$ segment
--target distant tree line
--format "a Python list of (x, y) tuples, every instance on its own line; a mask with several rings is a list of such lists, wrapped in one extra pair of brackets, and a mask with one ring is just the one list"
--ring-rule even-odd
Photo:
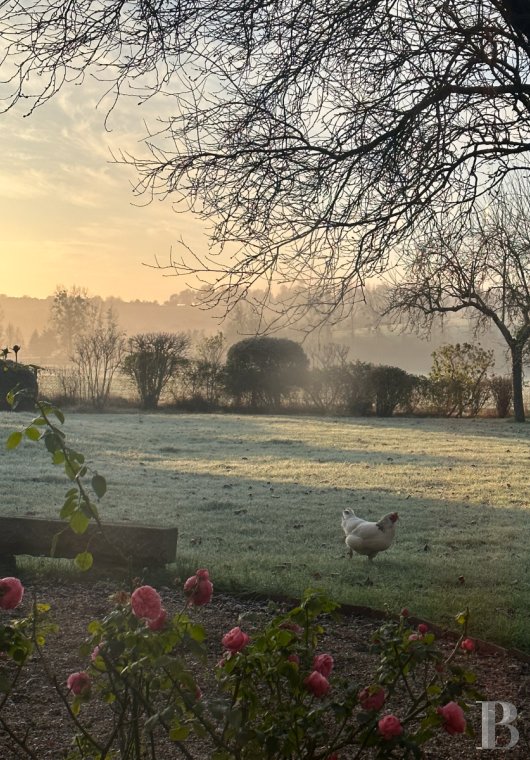
[[(267, 336), (250, 337), (228, 346), (222, 333), (193, 341), (187, 333), (145, 333), (115, 340), (117, 333), (107, 325), (76, 343), (77, 358), (69, 375), (71, 383), (62, 382), (62, 402), (85, 402), (101, 410), (112, 401), (110, 382), (116, 371), (126, 379), (137, 395), (141, 408), (154, 411), (161, 405), (191, 411), (212, 411), (226, 409), (263, 413), (284, 412), (389, 417), (396, 413), (462, 417), (478, 415), (488, 403), (499, 417), (509, 415), (512, 402), (512, 378), (492, 375), (494, 365), (493, 352), (469, 343), (444, 345), (432, 353), (432, 368), (427, 376), (412, 375), (399, 367), (348, 360), (348, 349), (332, 344), (317, 348), (309, 358), (301, 344), (286, 338)], [(108, 372), (99, 382), (98, 373)], [(97, 361), (99, 351), (106, 361)], [(100, 394), (91, 391), (95, 388), (103, 389)]]
[[(70, 367), (59, 372), (56, 392), (62, 403), (84, 404), (96, 409), (103, 409), (116, 402), (116, 379), (126, 382), (134, 390), (142, 409), (156, 410), (161, 403), (182, 409), (204, 411), (226, 408), (259, 412), (291, 411), (304, 413), (390, 416), (395, 413), (452, 416), (475, 416), (489, 403), (500, 417), (508, 416), (513, 400), (513, 378), (492, 375), (494, 363), (493, 352), (471, 343), (446, 344), (433, 352), (431, 370), (427, 376), (412, 375), (399, 367), (348, 360), (349, 347), (329, 342), (306, 349), (299, 343), (286, 337), (254, 336), (229, 344), (224, 334), (196, 337), (184, 332), (150, 332), (126, 337), (112, 308), (106, 308), (101, 299), (90, 298), (84, 289), (58, 287), (52, 302), (52, 316), (55, 332), (68, 352)], [(30, 397), (37, 393), (36, 366), (18, 364), (19, 344), (2, 350), (3, 373), (2, 398), (25, 377)]]

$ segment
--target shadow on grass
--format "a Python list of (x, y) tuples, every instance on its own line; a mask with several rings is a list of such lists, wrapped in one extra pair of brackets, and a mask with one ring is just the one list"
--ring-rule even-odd
[[(322, 586), (341, 602), (365, 605), (397, 612), (403, 606), (411, 607), (415, 613), (447, 627), (459, 611), (468, 606), (472, 612), (472, 633), (505, 644), (530, 650), (530, 559), (527, 543), (527, 510), (502, 508), (444, 499), (414, 498), (368, 489), (356, 491), (328, 487), (309, 492), (301, 485), (275, 482), (273, 494), (263, 481), (236, 477), (231, 488), (223, 491), (224, 476), (195, 475), (195, 481), (205, 479), (202, 489), (225, 495), (179, 506), (181, 537), (177, 556), (189, 566), (207, 566), (231, 588), (298, 596), (307, 586)], [(395, 544), (371, 563), (358, 555), (348, 560), (340, 522), (343, 507), (350, 506), (363, 518), (374, 520), (393, 510), (400, 514)]]

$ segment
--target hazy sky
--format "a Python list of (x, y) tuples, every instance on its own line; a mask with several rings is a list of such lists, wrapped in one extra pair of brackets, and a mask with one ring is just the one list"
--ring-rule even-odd
[(19, 111), (0, 115), (0, 142), (2, 149), (0, 168), (0, 254), (2, 278), (0, 292), (13, 296), (47, 297), (60, 284), (69, 287), (75, 284), (86, 287), (92, 295), (164, 301), (173, 293), (186, 287), (186, 281), (143, 266), (154, 263), (155, 255), (161, 263), (167, 263), (170, 250), (181, 251), (178, 242), (181, 236), (198, 253), (206, 251), (207, 239), (202, 224), (189, 214), (175, 213), (169, 200), (140, 207), (145, 201), (134, 198), (130, 187), (136, 176), (131, 168), (113, 164), (110, 150), (121, 148), (139, 152), (138, 142), (145, 133), (143, 119), (153, 127), (158, 104), (139, 107), (131, 99), (122, 105), (110, 120), (111, 133), (106, 132), (104, 126), (105, 107), (97, 109), (96, 85), (89, 83), (63, 90), (56, 98), (25, 119)]

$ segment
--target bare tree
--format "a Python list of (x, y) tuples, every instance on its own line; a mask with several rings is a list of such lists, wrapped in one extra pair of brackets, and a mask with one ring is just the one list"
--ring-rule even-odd
[[(435, 213), (446, 215), (453, 210), (462, 223), (481, 195), (498, 184), (508, 172), (525, 164), (530, 148), (530, 16), (524, 0), (358, 0), (354, 2), (311, 0), (243, 0), (110, 0), (98, 4), (88, 0), (3, 0), (0, 39), (5, 50), (3, 96), (6, 109), (19, 101), (30, 111), (53, 96), (67, 82), (80, 80), (90, 71), (108, 83), (111, 94), (147, 100), (158, 92), (173, 98), (174, 114), (146, 136), (151, 156), (135, 161), (140, 177), (137, 192), (168, 194), (213, 223), (211, 256), (205, 261), (173, 260), (175, 271), (207, 271), (211, 277), (213, 299), (239, 300), (256, 281), (300, 281), (309, 289), (311, 305), (320, 304), (323, 316), (349, 302), (367, 278), (383, 271), (394, 252)], [(213, 257), (228, 243), (236, 245), (230, 259)]]
[(147, 333), (133, 336), (128, 340), (128, 350), (122, 364), (123, 372), (133, 380), (138, 391), (143, 409), (157, 409), (161, 394), (168, 382), (186, 362), (186, 356), (190, 342), (189, 336), (183, 333)]
[(387, 311), (407, 315), (415, 328), (429, 330), (436, 316), (467, 310), (473, 315), (477, 331), (492, 324), (499, 330), (508, 348), (511, 359), (514, 416), (517, 421), (525, 422), (523, 395), (523, 354), (530, 337), (530, 200), (525, 183), (514, 182), (509, 192), (501, 193), (496, 201), (471, 217), (468, 231), (464, 231), (457, 225), (431, 228), (430, 232), (411, 246), (403, 260), (406, 273), (391, 292)]
[(99, 311), (95, 322), (75, 339), (72, 359), (81, 382), (81, 387), (85, 396), (95, 408), (102, 409), (108, 401), (113, 378), (121, 364), (125, 349), (125, 333), (120, 329), (115, 314), (109, 308), (104, 315)]
[(350, 349), (348, 346), (330, 341), (323, 343), (319, 341), (315, 344), (310, 344), (307, 352), (311, 362), (312, 366), (318, 369), (325, 369), (335, 365), (343, 369), (346, 365), (348, 356)]
[(202, 405), (207, 408), (216, 408), (224, 389), (224, 364), (223, 359), (226, 349), (226, 342), (222, 331), (212, 336), (204, 336), (196, 345), (194, 355), (177, 379), (175, 399), (178, 404), (185, 398), (193, 403)]
[(75, 339), (79, 336), (94, 323), (98, 310), (98, 304), (95, 299), (91, 298), (86, 289), (74, 285), (69, 289), (58, 285), (53, 296), (51, 307), (51, 313), (52, 323), (59, 338), (67, 358), (71, 360)]

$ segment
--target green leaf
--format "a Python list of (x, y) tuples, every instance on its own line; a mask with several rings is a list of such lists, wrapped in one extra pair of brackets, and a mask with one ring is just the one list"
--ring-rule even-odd
[(82, 464), (85, 462), (85, 458), (83, 454), (72, 449), (68, 449), (69, 458), (73, 461), (80, 463), (78, 464)]
[(69, 461), (65, 461), (64, 469), (67, 476), (70, 480), (75, 480), (75, 478), (79, 468), (75, 463), (71, 464)]
[(290, 644), (294, 637), (292, 632), (288, 630), (282, 630), (277, 633), (276, 638), (276, 642), (279, 647), (284, 647)]
[(90, 519), (99, 517), (97, 507), (89, 501), (83, 500), (80, 506), (81, 511)]
[(64, 453), (60, 450), (56, 450), (53, 454), (52, 459), (52, 463), (55, 465), (59, 465), (64, 463), (65, 459)]
[(27, 438), (33, 441), (37, 441), (40, 440), (41, 436), (41, 432), (39, 431), (37, 427), (29, 427), (25, 430), (25, 434)]
[(91, 520), (80, 510), (76, 510), (70, 517), (69, 524), (71, 528), (75, 533), (79, 534), (83, 534), (86, 530)]
[(86, 551), (81, 553), (80, 553), (75, 557), (74, 561), (76, 565), (80, 570), (85, 571), (89, 570), (93, 564), (93, 556), (90, 552)]
[(62, 440), (58, 434), (52, 431), (48, 430), (44, 435), (44, 442), (47, 449), (52, 455), (57, 450), (61, 449)]
[(98, 620), (94, 620), (89, 623), (87, 627), (87, 631), (92, 635), (98, 634), (102, 631), (103, 627), (100, 621)]
[(433, 684), (427, 688), (427, 695), (433, 697), (433, 696), (437, 696), (442, 693), (441, 692), (442, 690), (440, 686), (436, 684)]
[(59, 421), (63, 424), (65, 420), (65, 417), (61, 410), (57, 408), (53, 407), (50, 411), (56, 416)]
[(106, 479), (100, 475), (96, 474), (92, 477), (91, 484), (93, 489), (98, 499), (102, 498), (106, 492), (107, 488)]
[(73, 514), (76, 509), (77, 505), (77, 499), (75, 498), (68, 497), (65, 501), (61, 509), (60, 514), (60, 518), (64, 520), (68, 518)]
[(187, 628), (187, 632), (191, 639), (199, 643), (204, 641), (206, 637), (205, 629), (201, 625), (195, 624), (190, 624)]
[(186, 740), (190, 732), (190, 728), (177, 723), (170, 729), (169, 736), (170, 740), (175, 741), (182, 741)]
[(45, 426), (47, 424), (45, 418), (41, 416), (34, 418), (31, 423), (33, 425), (41, 426)]
[(24, 434), (20, 431), (15, 431), (10, 434), (7, 440), (6, 444), (6, 448), (9, 450), (15, 449), (21, 443)]

